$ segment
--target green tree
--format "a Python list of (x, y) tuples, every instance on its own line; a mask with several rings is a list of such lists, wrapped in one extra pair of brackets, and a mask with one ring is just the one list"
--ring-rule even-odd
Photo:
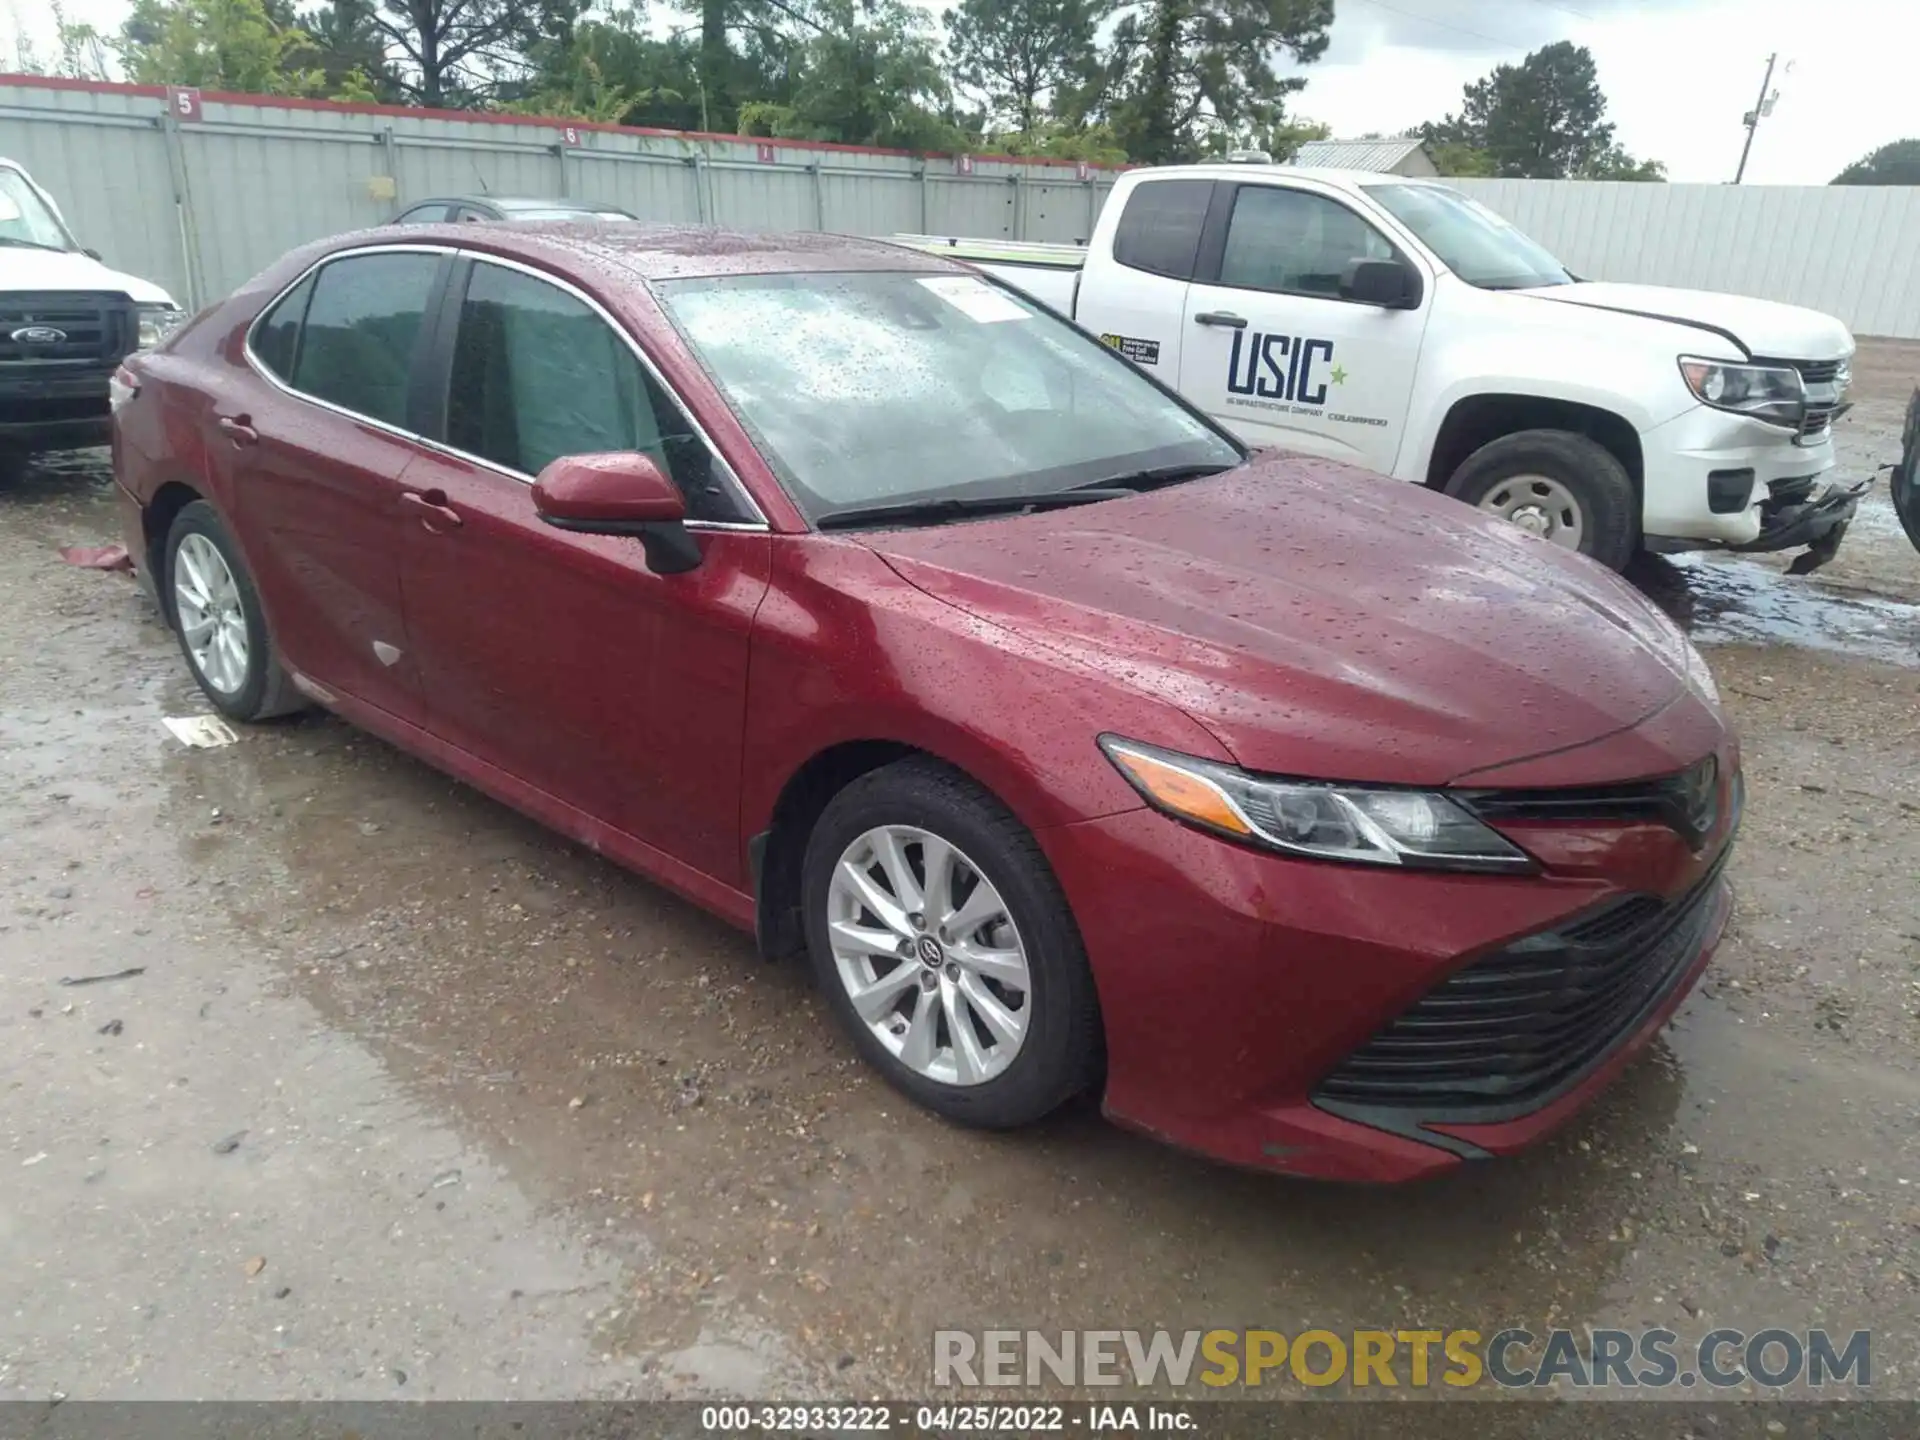
[(1426, 148), (1440, 175), (1444, 177), (1492, 177), (1495, 173), (1493, 159), (1486, 152), (1462, 141), (1448, 141), (1436, 142), (1428, 140)]
[(1831, 183), (1837, 185), (1904, 186), (1920, 185), (1920, 139), (1904, 139), (1881, 147), (1845, 168)]
[(386, 39), (377, 22), (374, 0), (330, 0), (302, 14), (300, 23), (313, 49), (312, 63), (323, 73), (328, 93), (332, 98), (368, 102), (397, 103), (404, 97), (398, 75), (387, 55)]
[(1284, 119), (1286, 97), (1305, 85), (1300, 76), (1281, 77), (1275, 70), (1276, 57), (1284, 49), (1299, 63), (1310, 63), (1325, 53), (1334, 0), (1122, 0), (1107, 52), (1101, 110), (1133, 159), (1158, 164), (1192, 159), (1208, 151), (1211, 136), (1271, 128)]
[(1109, 0), (964, 0), (944, 15), (952, 74), (959, 85), (984, 96), (990, 116), (1010, 122), (1022, 135), (1035, 133), (1045, 116), (1045, 102), (1056, 87), (1089, 76), (1096, 67), (1095, 31), (1109, 8)]
[(128, 80), (138, 84), (169, 84), (261, 94), (314, 95), (325, 91), (325, 76), (312, 63), (316, 53), (285, 0), (137, 0), (113, 47)]
[(389, 50), (397, 55), (396, 79), (399, 90), (408, 101), (429, 107), (468, 108), (477, 105), (499, 88), (503, 76), (523, 66), (524, 50), (532, 39), (534, 19), (514, 0), (381, 0), (373, 19)]
[(1223, 130), (1209, 137), (1207, 148), (1209, 154), (1224, 155), (1235, 150), (1256, 150), (1268, 154), (1277, 164), (1290, 162), (1306, 142), (1332, 138), (1332, 129), (1326, 123), (1302, 119), (1284, 119), (1265, 127), (1253, 127), (1238, 135), (1230, 135)]
[(1435, 147), (1458, 146), (1483, 154), (1494, 176), (1547, 179), (1565, 178), (1664, 179), (1664, 167), (1635, 160), (1614, 141), (1614, 126), (1606, 120), (1607, 101), (1599, 85), (1591, 52), (1564, 40), (1532, 52), (1518, 65), (1504, 64), (1465, 88), (1461, 112), (1420, 128), (1420, 137)]
[(791, 53), (783, 95), (742, 105), (739, 124), (743, 133), (922, 150), (961, 149), (969, 139), (952, 116), (952, 97), (925, 12), (903, 0), (815, 0), (805, 15), (812, 28)]

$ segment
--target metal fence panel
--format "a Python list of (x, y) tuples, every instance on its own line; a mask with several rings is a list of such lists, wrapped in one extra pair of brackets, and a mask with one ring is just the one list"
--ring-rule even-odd
[[(116, 267), (154, 279), (184, 299), (215, 299), (292, 247), (323, 235), (383, 222), (409, 204), (439, 194), (573, 195), (611, 202), (647, 219), (715, 223), (747, 230), (823, 229), (873, 236), (907, 232), (1058, 242), (1085, 241), (1114, 174), (1008, 159), (961, 160), (839, 147), (591, 127), (515, 117), (477, 117), (246, 97), (211, 98), (182, 124), (165, 121), (166, 99), (158, 90), (0, 76), (0, 153), (21, 161), (58, 200), (79, 235)], [(1920, 190), (1454, 180), (1588, 277), (1723, 290), (1809, 306), (1837, 315), (1859, 333), (1920, 339)]]
[(1449, 180), (1543, 243), (1574, 271), (1590, 278), (1719, 290), (1801, 305), (1838, 316), (1858, 333), (1920, 339), (1920, 187), (1782, 187), (1499, 180)]

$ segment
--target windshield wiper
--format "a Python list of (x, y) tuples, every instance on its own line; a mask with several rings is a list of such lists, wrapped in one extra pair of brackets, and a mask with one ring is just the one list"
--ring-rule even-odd
[(31, 248), (37, 248), (54, 251), (58, 253), (66, 253), (64, 247), (13, 237), (0, 236), (0, 245), (4, 245)]
[(1130, 489), (1104, 488), (1106, 481), (1099, 486), (1023, 495), (962, 497), (950, 497), (848, 508), (825, 515), (816, 521), (816, 529), (827, 530), (933, 523), (986, 516), (1072, 506), (1128, 497), (1136, 492)]
[(1149, 468), (1100, 479), (1073, 493), (1085, 494), (1097, 489), (1116, 488), (1135, 494), (1187, 480), (1212, 476), (1238, 468), (1240, 461), (1233, 464), (1203, 463), (1175, 464)]

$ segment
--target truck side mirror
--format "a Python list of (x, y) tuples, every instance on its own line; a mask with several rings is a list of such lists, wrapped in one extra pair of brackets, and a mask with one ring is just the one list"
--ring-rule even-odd
[(1420, 304), (1423, 288), (1418, 275), (1411, 267), (1399, 260), (1355, 259), (1347, 265), (1340, 282), (1340, 297), (1353, 302), (1393, 309), (1413, 309)]

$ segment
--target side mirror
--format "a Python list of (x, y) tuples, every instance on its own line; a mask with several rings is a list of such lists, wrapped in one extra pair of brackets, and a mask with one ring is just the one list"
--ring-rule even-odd
[(573, 532), (637, 537), (642, 542), (649, 568), (661, 574), (680, 574), (697, 566), (702, 558), (697, 542), (684, 525), (685, 503), (680, 492), (650, 457), (633, 451), (560, 457), (547, 465), (539, 474), (532, 490), (536, 512), (546, 524)]
[(1340, 296), (1349, 301), (1392, 309), (1413, 309), (1420, 303), (1422, 288), (1418, 275), (1402, 261), (1357, 259), (1347, 265), (1340, 282)]

